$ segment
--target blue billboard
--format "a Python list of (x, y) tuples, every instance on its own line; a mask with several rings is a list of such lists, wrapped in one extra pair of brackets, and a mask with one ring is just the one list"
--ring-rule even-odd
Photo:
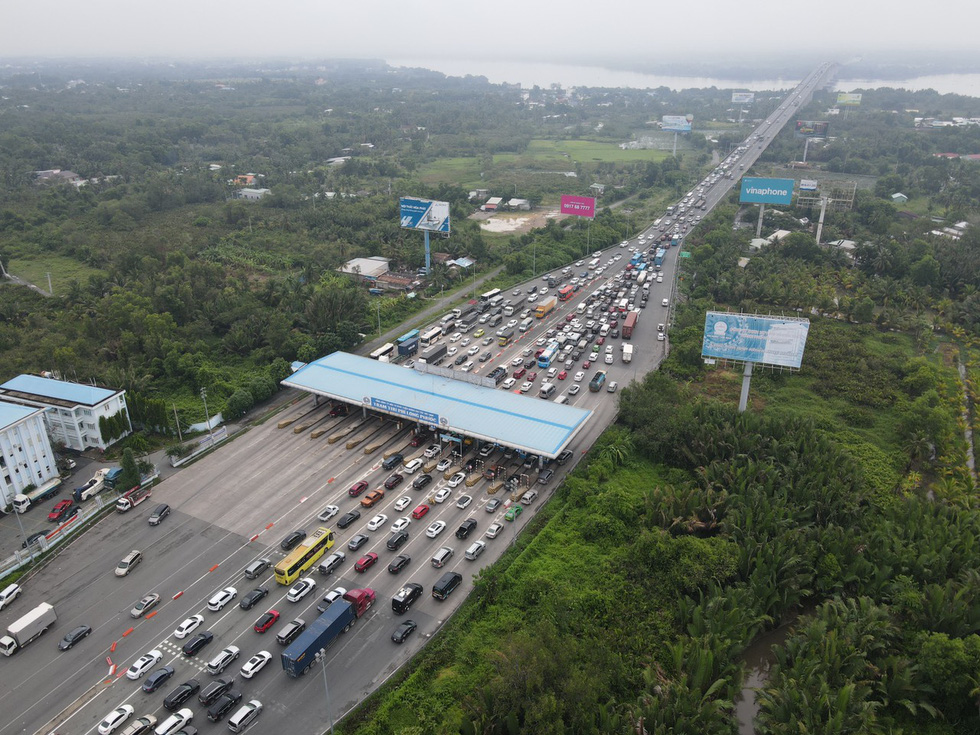
[(683, 116), (677, 115), (662, 115), (662, 130), (676, 132), (691, 132), (692, 128), (692, 115)]
[(408, 197), (401, 197), (400, 202), (400, 227), (405, 228), (430, 231), (449, 234), (450, 230), (450, 215), (448, 202), (435, 201)]
[(701, 357), (723, 359), (792, 368), (800, 368), (809, 327), (809, 320), (714, 312), (708, 311), (706, 316)]
[(370, 404), (372, 407), (389, 413), (406, 417), (421, 423), (432, 425), (436, 425), (440, 422), (437, 414), (422, 410), (411, 406), (407, 406), (382, 399), (371, 397)]
[(775, 204), (789, 205), (792, 201), (792, 197), (795, 181), (792, 179), (757, 178), (746, 177), (741, 180), (740, 203)]

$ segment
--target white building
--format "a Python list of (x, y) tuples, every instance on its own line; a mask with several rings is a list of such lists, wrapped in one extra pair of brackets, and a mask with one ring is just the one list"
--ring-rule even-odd
[(271, 194), (271, 190), (267, 188), (243, 188), (238, 191), (236, 195), (237, 199), (252, 201), (256, 201), (261, 199), (267, 195)]
[(114, 439), (119, 439), (131, 433), (131, 424), (125, 397), (125, 392), (31, 375), (20, 375), (0, 385), (0, 399), (22, 405), (49, 409), (44, 415), (44, 420), (52, 440), (78, 451), (93, 447), (104, 450), (109, 444), (103, 441), (98, 421), (123, 411), (128, 429)]
[(44, 488), (60, 481), (55, 457), (44, 422), (45, 409), (0, 401), (0, 508), (10, 508), (15, 495), (23, 493), (28, 486)]

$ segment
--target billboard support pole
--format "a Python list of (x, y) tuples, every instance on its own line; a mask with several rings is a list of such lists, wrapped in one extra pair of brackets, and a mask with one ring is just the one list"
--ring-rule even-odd
[(805, 144), (803, 156), (802, 161), (805, 164), (807, 160), (808, 146), (810, 138), (808, 135), (805, 139)]
[(821, 200), (821, 207), (816, 236), (817, 245), (821, 244), (820, 243), (824, 221), (827, 203), (827, 198), (824, 196)]
[(760, 238), (762, 230), (764, 214), (764, 206), (766, 205), (760, 203), (759, 208), (759, 214), (758, 221), (757, 225), (756, 238)]
[(426, 275), (431, 277), (430, 241), (429, 231), (424, 229), (425, 264)]
[(676, 131), (675, 131), (673, 143), (673, 154), (672, 152), (673, 157), (676, 157), (676, 153), (678, 136), (678, 132)]
[(746, 362), (744, 370), (738, 409), (739, 413), (745, 412), (747, 407), (747, 403), (753, 368), (753, 362)]

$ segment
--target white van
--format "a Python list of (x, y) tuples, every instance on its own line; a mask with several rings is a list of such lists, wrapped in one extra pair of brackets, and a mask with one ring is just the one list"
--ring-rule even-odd
[(547, 399), (555, 393), (556, 387), (553, 383), (546, 382), (542, 384), (539, 394), (539, 397), (543, 399)]
[(582, 313), (587, 309), (588, 305), (583, 301), (584, 302), (580, 302), (577, 308), (577, 313), (581, 314)]
[(600, 327), (599, 335), (603, 337), (608, 336), (610, 329), (609, 324), (605, 323)]
[(529, 316), (521, 322), (519, 326), (519, 331), (523, 333), (528, 331), (533, 325), (533, 321)]

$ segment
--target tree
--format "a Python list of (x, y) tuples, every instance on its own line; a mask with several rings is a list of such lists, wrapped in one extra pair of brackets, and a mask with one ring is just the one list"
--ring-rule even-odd
[(120, 465), (122, 471), (117, 481), (117, 487), (124, 491), (137, 487), (140, 483), (141, 478), (133, 450), (126, 448), (123, 453)]
[(865, 296), (856, 303), (853, 312), (853, 317), (855, 321), (863, 323), (868, 323), (872, 321), (874, 314), (874, 303), (870, 297)]

